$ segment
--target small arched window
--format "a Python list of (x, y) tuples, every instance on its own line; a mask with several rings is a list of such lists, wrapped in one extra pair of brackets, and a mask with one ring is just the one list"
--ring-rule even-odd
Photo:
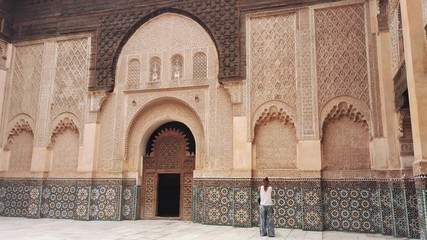
[(196, 79), (203, 79), (207, 78), (207, 57), (205, 53), (203, 52), (198, 52), (194, 54), (193, 59), (193, 78)]
[(184, 61), (183, 57), (179, 54), (176, 54), (172, 56), (171, 61), (171, 74), (172, 80), (178, 80), (182, 79), (183, 75), (183, 71)]
[(151, 82), (155, 82), (160, 81), (161, 71), (161, 59), (158, 57), (152, 57), (150, 60), (150, 70), (149, 81)]

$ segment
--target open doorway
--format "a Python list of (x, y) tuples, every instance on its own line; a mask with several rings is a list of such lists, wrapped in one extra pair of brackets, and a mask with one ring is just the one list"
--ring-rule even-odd
[(158, 189), (157, 194), (158, 192), (157, 201), (158, 201), (157, 208), (158, 206), (157, 212), (157, 216), (164, 217), (179, 217), (180, 201), (180, 174), (158, 174)]
[(143, 177), (141, 209), (141, 215), (143, 219), (169, 218), (180, 219), (188, 221), (192, 219), (192, 201), (193, 173), (195, 165), (195, 142), (192, 134), (188, 127), (179, 122), (170, 122), (161, 126), (153, 132), (147, 144), (146, 154), (143, 158)]

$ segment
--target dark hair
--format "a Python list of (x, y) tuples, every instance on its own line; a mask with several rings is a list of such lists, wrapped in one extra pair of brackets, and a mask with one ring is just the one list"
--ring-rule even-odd
[(268, 182), (269, 182), (269, 181), (268, 177), (266, 177), (262, 180)]

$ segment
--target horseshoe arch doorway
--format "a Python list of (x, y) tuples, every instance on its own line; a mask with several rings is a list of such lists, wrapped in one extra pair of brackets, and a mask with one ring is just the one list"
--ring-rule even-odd
[(146, 151), (143, 158), (143, 179), (141, 209), (142, 219), (150, 219), (165, 218), (187, 220), (192, 220), (192, 203), (193, 171), (195, 168), (195, 142), (194, 137), (189, 128), (184, 124), (180, 122), (169, 122), (157, 128), (151, 135), (146, 146)]

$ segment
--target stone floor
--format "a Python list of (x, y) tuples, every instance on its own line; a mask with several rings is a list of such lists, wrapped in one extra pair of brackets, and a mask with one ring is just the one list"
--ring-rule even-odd
[[(219, 226), (196, 224), (191, 222), (187, 222), (170, 220), (163, 220), (115, 221), (83, 221), (56, 219), (35, 219), (4, 217), (0, 217), (0, 239), (7, 239), (22, 240), (27, 239), (32, 240), (41, 239), (45, 240), (72, 239), (98, 239), (143, 240), (147, 239), (166, 240), (191, 240), (196, 239), (200, 240), (265, 239), (271, 239), (267, 237), (259, 237), (258, 228), (237, 228), (225, 226)], [(300, 240), (312, 240), (323, 239), (336, 240), (340, 239), (353, 240), (358, 239), (362, 240), (397, 239), (390, 236), (385, 236), (378, 234), (369, 234), (325, 231), (321, 232), (304, 231), (297, 229), (281, 229), (276, 229), (276, 237), (272, 239)]]

